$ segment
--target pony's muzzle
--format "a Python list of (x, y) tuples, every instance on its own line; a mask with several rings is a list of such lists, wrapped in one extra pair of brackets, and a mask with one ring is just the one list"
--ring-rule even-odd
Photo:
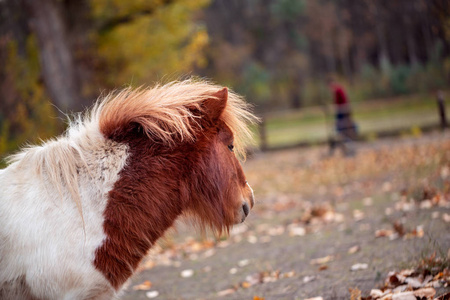
[(240, 215), (240, 219), (241, 220), (237, 221), (241, 223), (244, 222), (250, 211), (250, 207), (248, 203), (245, 200), (242, 204), (242, 206), (239, 215)]
[(242, 207), (245, 217), (247, 217), (250, 211), (250, 209), (249, 205), (245, 202), (242, 206)]
[(254, 194), (252, 189), (248, 183), (247, 181), (245, 182), (246, 186), (246, 192), (244, 198), (244, 202), (243, 200), (240, 212), (241, 218), (241, 222), (245, 222), (244, 221), (249, 214), (251, 209), (254, 205)]

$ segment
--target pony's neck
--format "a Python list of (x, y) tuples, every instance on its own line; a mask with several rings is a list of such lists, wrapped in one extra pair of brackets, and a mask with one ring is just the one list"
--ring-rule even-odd
[(183, 211), (187, 193), (183, 184), (183, 171), (181, 167), (187, 158), (183, 155), (157, 155), (147, 139), (131, 143), (130, 148), (130, 154), (126, 167), (120, 172), (120, 178), (109, 193), (108, 202), (104, 214), (104, 228), (107, 238), (101, 247), (97, 249), (94, 263), (97, 269), (103, 273), (113, 286), (117, 289), (128, 279), (151, 247), (174, 222)]

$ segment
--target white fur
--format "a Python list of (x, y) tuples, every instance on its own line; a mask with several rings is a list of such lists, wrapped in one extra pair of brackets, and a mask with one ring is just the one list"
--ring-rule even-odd
[(32, 147), (13, 157), (12, 162), (6, 169), (0, 171), (0, 299), (84, 299), (112, 299), (116, 292), (101, 273), (95, 269), (93, 262), (96, 250), (106, 237), (103, 231), (103, 214), (107, 200), (107, 195), (117, 180), (119, 171), (124, 167), (128, 154), (126, 145), (115, 143), (104, 138), (98, 128), (98, 122), (92, 120), (82, 124), (72, 124), (66, 136), (37, 147)]

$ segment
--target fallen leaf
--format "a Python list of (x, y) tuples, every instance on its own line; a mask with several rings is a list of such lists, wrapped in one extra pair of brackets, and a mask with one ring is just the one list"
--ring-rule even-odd
[(226, 240), (224, 241), (220, 241), (217, 245), (218, 248), (225, 248), (229, 246), (230, 244), (230, 242)]
[(350, 300), (361, 300), (361, 291), (357, 288), (349, 288), (350, 296)]
[(409, 277), (405, 279), (405, 283), (406, 283), (413, 288), (420, 288), (422, 286), (422, 282), (419, 279), (411, 277)]
[(417, 237), (418, 238), (422, 238), (424, 235), (423, 226), (417, 226), (417, 228), (411, 232), (406, 234), (405, 237), (405, 239), (409, 239)]
[(211, 248), (212, 249), (209, 249), (202, 254), (203, 257), (206, 258), (210, 257), (214, 255), (216, 251), (215, 250)]
[(321, 265), (318, 270), (321, 271), (327, 270), (328, 268), (328, 266), (326, 265)]
[(405, 234), (405, 230), (403, 224), (402, 225), (399, 221), (396, 221), (393, 223), (393, 227), (396, 233), (400, 236), (406, 235)]
[(156, 291), (150, 291), (146, 293), (146, 297), (149, 298), (155, 298), (159, 296), (159, 292), (155, 290)]
[(415, 204), (414, 199), (410, 199), (409, 201), (401, 201), (396, 203), (395, 205), (395, 209), (399, 211), (407, 212), (412, 211), (415, 209)]
[(359, 251), (360, 251), (360, 246), (356, 245), (357, 246), (354, 246), (350, 248), (349, 247), (348, 254), (353, 254)]
[(194, 242), (190, 247), (192, 252), (198, 252), (202, 250), (203, 250), (203, 246), (202, 244), (198, 242)]
[(304, 277), (303, 278), (303, 283), (307, 283), (312, 281), (316, 279), (316, 276), (306, 276)]
[(319, 264), (324, 264), (329, 262), (333, 260), (333, 256), (329, 255), (328, 256), (320, 258), (312, 259), (310, 262), (310, 264), (314, 265)]
[(260, 282), (265, 283), (272, 282), (276, 282), (280, 277), (280, 271), (278, 270), (274, 271), (268, 271), (262, 272), (259, 274)]
[(194, 273), (195, 272), (191, 269), (186, 269), (188, 270), (184, 270), (180, 273), (181, 275), (181, 277), (186, 278), (192, 277)]
[(394, 294), (395, 293), (399, 293), (407, 291), (411, 289), (411, 287), (407, 284), (402, 284), (404, 285), (400, 285), (393, 289)]
[(306, 229), (304, 227), (296, 225), (292, 225), (288, 227), (290, 237), (291, 236), (304, 236), (306, 233)]
[(406, 277), (410, 276), (416, 271), (413, 269), (404, 269), (400, 271), (399, 274)]
[[(439, 273), (435, 275), (433, 279), (435, 280), (439, 280), (439, 279), (443, 278), (443, 274), (444, 276), (443, 272), (439, 272)], [(450, 249), (449, 250), (450, 252)]]
[(289, 272), (288, 272), (281, 274), (281, 277), (284, 278), (290, 278), (295, 276), (296, 275), (295, 271), (291, 271)]
[(375, 235), (377, 238), (380, 237), (388, 237), (393, 235), (393, 231), (392, 230), (380, 229), (381, 230), (376, 230)]
[(378, 299), (381, 300), (392, 300), (392, 295), (394, 295), (390, 292), (380, 298)]
[(381, 290), (377, 289), (372, 289), (370, 292), (370, 296), (373, 298), (379, 298), (383, 296), (384, 294)]
[(202, 255), (203, 258), (207, 258), (213, 256), (215, 253), (216, 255), (216, 250), (215, 250), (211, 248), (211, 249), (206, 250)]
[(335, 213), (334, 216), (334, 221), (338, 223), (341, 223), (345, 221), (345, 216), (343, 214), (339, 213)]
[(257, 273), (250, 275), (246, 276), (245, 281), (249, 283), (250, 285), (254, 285), (262, 282), (262, 277), (258, 274)]
[(355, 209), (353, 212), (353, 216), (355, 220), (356, 221), (360, 221), (360, 220), (364, 219), (364, 214), (361, 210)]
[(350, 269), (352, 271), (364, 270), (368, 268), (368, 264), (364, 263), (359, 263), (352, 265)]
[(266, 223), (263, 223), (256, 226), (256, 231), (259, 233), (265, 232), (271, 227), (270, 225)]
[(433, 288), (424, 288), (416, 290), (415, 289), (414, 294), (415, 296), (420, 298), (424, 298), (424, 297), (428, 299), (433, 298), (436, 293), (436, 290)]
[(282, 235), (285, 231), (285, 227), (280, 225), (269, 229), (267, 233), (271, 236), (277, 236)]
[(447, 166), (445, 166), (441, 168), (440, 175), (442, 179), (446, 179), (450, 174), (450, 168)]
[(389, 273), (387, 278), (385, 282), (385, 285), (389, 287), (395, 287), (402, 283), (401, 282), (397, 276), (397, 274), (393, 273)]
[(432, 201), (427, 199), (428, 200), (421, 201), (420, 204), (419, 208), (420, 207), (422, 209), (430, 209), (433, 205)]
[(367, 197), (363, 199), (363, 205), (366, 206), (371, 206), (373, 205), (373, 201), (371, 197)]
[(327, 212), (331, 210), (331, 206), (330, 208), (329, 206), (325, 204), (323, 205), (319, 205), (315, 207), (313, 207), (311, 211), (311, 215), (315, 217), (323, 217)]
[(429, 276), (426, 276), (422, 283), (422, 287), (426, 287), (431, 280), (433, 280), (433, 276), (431, 275), (427, 275)]
[(409, 291), (410, 292), (405, 292), (393, 294), (392, 296), (392, 300), (416, 300), (416, 298), (413, 292)]
[(234, 226), (233, 227), (231, 230), (230, 235), (236, 235), (245, 233), (248, 229), (248, 227), (245, 223), (241, 223)]
[(152, 284), (151, 282), (147, 280), (142, 283), (138, 285), (133, 286), (133, 290), (149, 290), (151, 288)]
[(450, 223), (450, 214), (444, 213), (442, 216), (443, 221), (447, 223)]
[(248, 265), (249, 264), (249, 260), (247, 259), (243, 259), (242, 261), (241, 259), (238, 263), (239, 268), (240, 267), (244, 267)]
[(254, 244), (258, 242), (258, 238), (256, 236), (252, 235), (251, 235), (247, 237), (247, 241), (252, 244)]
[(327, 223), (331, 223), (332, 222), (336, 219), (335, 216), (336, 216), (335, 212), (331, 211), (327, 211), (322, 217), (322, 220)]
[(392, 187), (392, 184), (389, 182), (384, 182), (382, 186), (382, 190), (383, 192), (387, 192), (391, 191)]
[(154, 261), (150, 259), (149, 259), (144, 262), (144, 263), (140, 265), (140, 269), (141, 268), (145, 270), (148, 270), (152, 268), (156, 265), (155, 261)]
[(233, 294), (233, 292), (234, 294), (236, 290), (234, 289), (228, 289), (220, 291), (217, 294), (217, 296), (221, 297)]
[(440, 215), (440, 212), (436, 211), (434, 212), (432, 212), (432, 219), (438, 219)]

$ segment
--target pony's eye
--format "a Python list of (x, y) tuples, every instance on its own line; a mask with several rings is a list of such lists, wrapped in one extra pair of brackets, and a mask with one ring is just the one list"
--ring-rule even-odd
[(231, 144), (229, 146), (228, 144), (228, 149), (233, 152), (234, 148), (234, 146), (235, 145)]

